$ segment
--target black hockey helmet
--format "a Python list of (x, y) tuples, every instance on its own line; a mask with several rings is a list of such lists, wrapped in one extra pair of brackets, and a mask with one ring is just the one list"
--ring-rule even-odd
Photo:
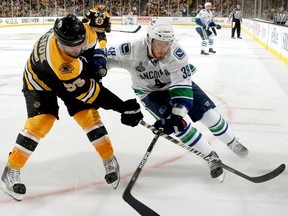
[(75, 15), (71, 14), (68, 15), (60, 19), (57, 19), (54, 24), (53, 30), (56, 37), (59, 42), (64, 45), (69, 46), (75, 46), (79, 45), (83, 43), (86, 37), (86, 32), (85, 28), (83, 24)]

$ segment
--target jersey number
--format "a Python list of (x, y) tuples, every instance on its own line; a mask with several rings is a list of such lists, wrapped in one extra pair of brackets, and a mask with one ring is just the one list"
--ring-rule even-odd
[(75, 82), (69, 83), (64, 83), (65, 88), (66, 86), (67, 91), (71, 92), (75, 91), (77, 87), (81, 87), (85, 84), (85, 80), (83, 79), (79, 78), (74, 81)]
[(186, 66), (181, 68), (181, 70), (183, 74), (183, 78), (186, 79), (186, 78), (191, 76), (191, 72), (189, 66), (190, 65), (186, 65)]
[(161, 82), (159, 79), (155, 79), (155, 86), (158, 86), (156, 87), (161, 88), (165, 86), (166, 84)]

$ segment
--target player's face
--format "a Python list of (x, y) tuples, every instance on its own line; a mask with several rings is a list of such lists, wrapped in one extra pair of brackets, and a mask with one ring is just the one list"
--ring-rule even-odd
[(105, 9), (105, 5), (101, 3), (101, 4), (98, 5), (98, 7), (99, 9), (104, 10)]
[(64, 52), (68, 55), (72, 57), (78, 58), (80, 55), (81, 54), (84, 43), (84, 41), (82, 44), (75, 46), (68, 46), (61, 44), (61, 47)]
[(172, 43), (172, 42), (165, 41), (161, 41), (154, 39), (153, 38), (151, 45), (151, 50), (154, 57), (158, 60), (162, 60), (164, 58), (168, 51)]
[(212, 7), (212, 5), (208, 5), (204, 8), (206, 8), (206, 10), (210, 11)]

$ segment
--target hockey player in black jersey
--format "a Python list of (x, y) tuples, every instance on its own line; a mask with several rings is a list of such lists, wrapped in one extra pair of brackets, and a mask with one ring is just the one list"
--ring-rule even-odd
[(23, 77), (23, 91), (26, 103), (28, 117), (23, 129), (18, 135), (16, 142), (8, 158), (7, 164), (1, 178), (1, 188), (7, 193), (20, 202), (27, 191), (20, 178), (20, 171), (36, 148), (40, 140), (48, 134), (58, 116), (59, 107), (57, 97), (64, 101), (69, 113), (86, 133), (88, 138), (102, 159), (106, 172), (105, 178), (107, 183), (112, 185), (115, 190), (117, 188), (120, 178), (119, 168), (108, 133), (100, 118), (98, 108), (110, 109), (120, 113), (122, 123), (133, 127), (137, 125), (143, 116), (140, 110), (140, 106), (135, 99), (131, 99), (124, 102), (118, 97), (102, 85), (99, 81), (99, 77), (104, 76), (106, 68), (106, 57), (101, 49), (94, 50), (96, 44), (97, 36), (94, 30), (88, 25), (83, 23), (74, 15), (70, 15), (56, 20), (53, 28), (43, 35), (35, 44), (32, 52), (25, 66)]
[(83, 23), (89, 23), (89, 24), (95, 31), (98, 37), (99, 43), (99, 47), (102, 48), (106, 47), (107, 41), (106, 32), (109, 33), (111, 32), (111, 27), (110, 16), (109, 12), (105, 10), (105, 6), (104, 2), (100, 1), (99, 2), (96, 8), (93, 8), (91, 9), (87, 12), (82, 20)]

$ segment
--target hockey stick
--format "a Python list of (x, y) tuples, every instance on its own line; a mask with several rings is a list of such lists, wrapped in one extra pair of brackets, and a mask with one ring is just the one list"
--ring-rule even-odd
[[(223, 163), (222, 163), (220, 159), (210, 158), (206, 158), (203, 154), (196, 150), (186, 145), (180, 141), (160, 131), (160, 135), (172, 142), (193, 153), (203, 158), (207, 161), (207, 160), (212, 162), (212, 163), (216, 164), (221, 167), (249, 181), (256, 183), (260, 183), (271, 180), (279, 175), (284, 171), (286, 167), (285, 164), (282, 164), (270, 172), (266, 174), (260, 176), (252, 177), (245, 174)], [(159, 131), (155, 128), (147, 123), (143, 120), (142, 119), (139, 123), (149, 129), (155, 133), (159, 133)]]
[(160, 130), (154, 137), (147, 150), (142, 160), (135, 171), (122, 196), (125, 201), (137, 211), (140, 215), (145, 216), (160, 216), (160, 215), (138, 200), (132, 196), (131, 191), (144, 166), (147, 161), (150, 154), (153, 149), (156, 142), (160, 136)]
[(112, 29), (110, 30), (116, 32), (129, 33), (136, 33), (141, 29), (141, 25), (139, 25), (136, 29), (132, 31), (126, 30), (116, 30)]

